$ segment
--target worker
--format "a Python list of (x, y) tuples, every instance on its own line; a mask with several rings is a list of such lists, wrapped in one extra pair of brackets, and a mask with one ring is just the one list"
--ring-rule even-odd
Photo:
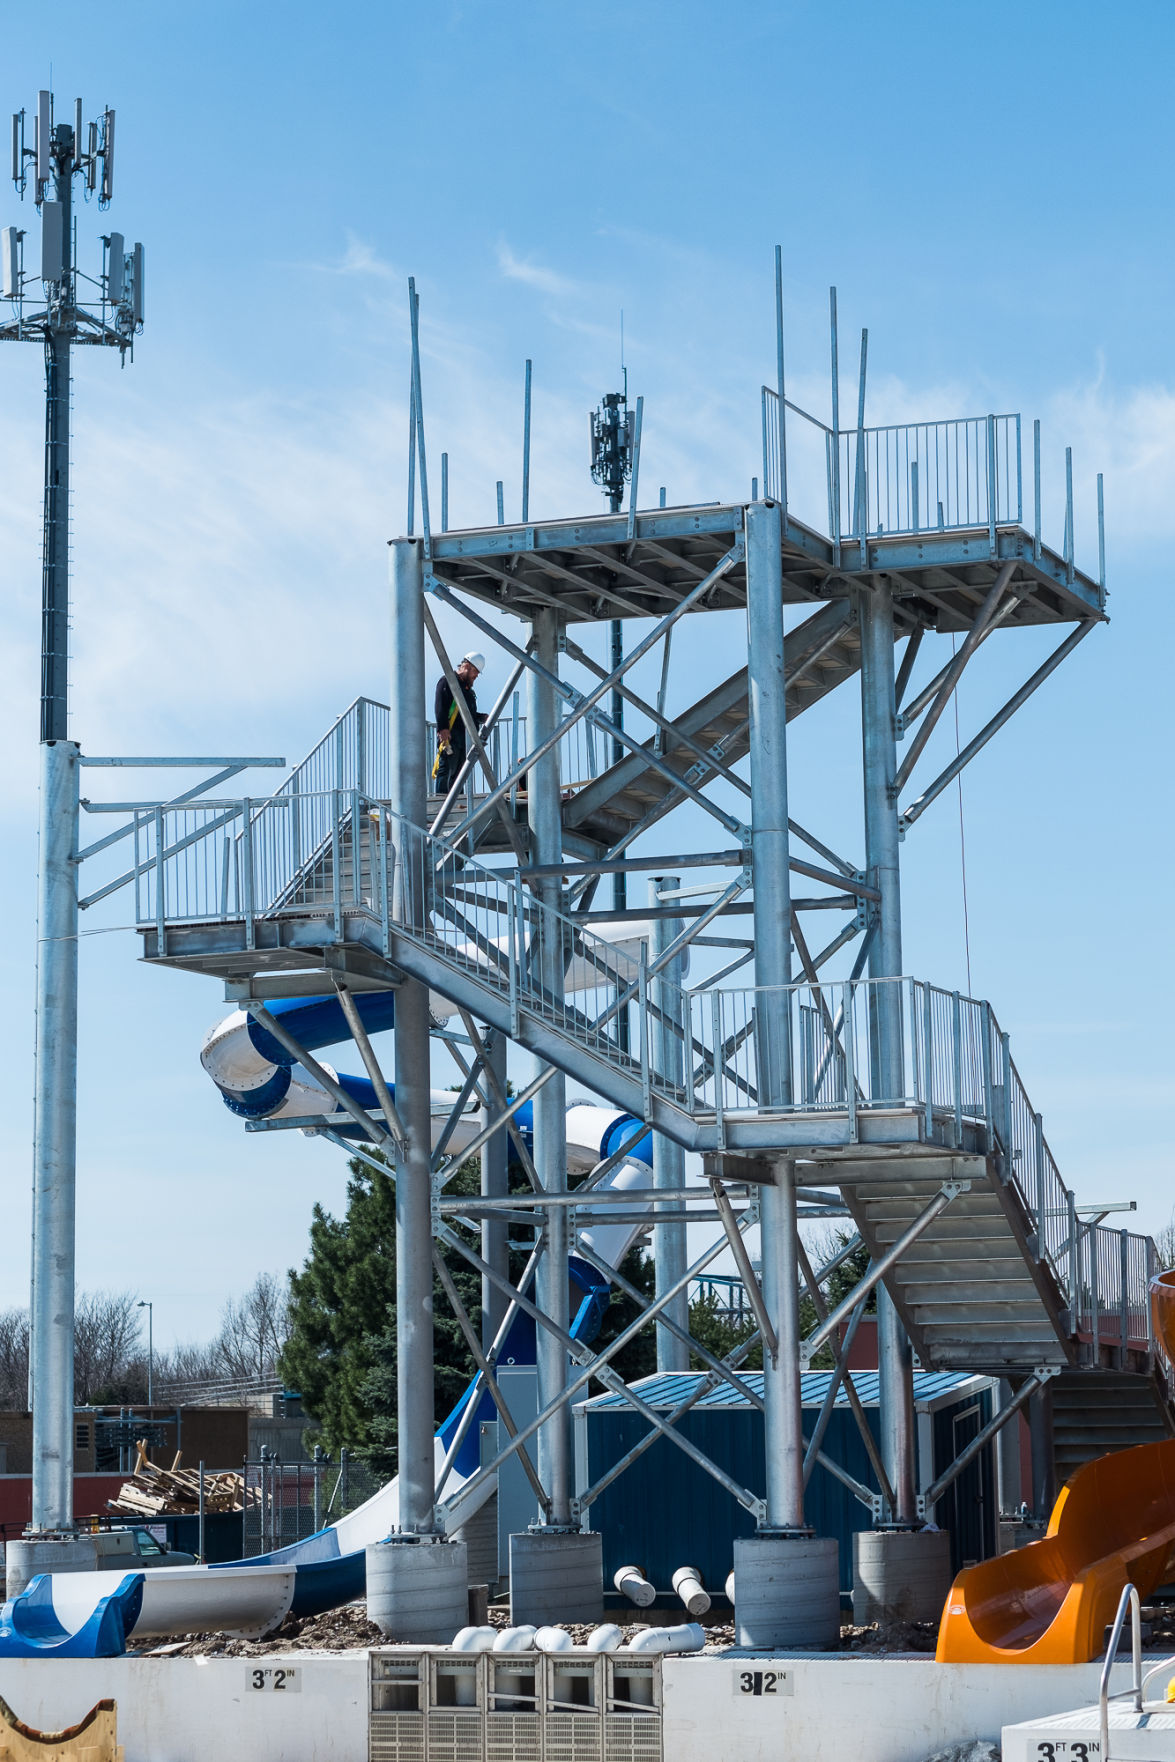
[[(466, 721), (446, 677), (443, 673), (436, 684), (434, 711), (437, 739), (437, 751), (433, 767), (434, 788), (438, 795), (447, 796), (461, 769), (466, 757), (467, 733)], [(462, 699), (476, 727), (480, 728), (486, 718), (477, 709), (474, 685), (485, 666), (484, 654), (471, 651), (463, 656), (455, 675)]]

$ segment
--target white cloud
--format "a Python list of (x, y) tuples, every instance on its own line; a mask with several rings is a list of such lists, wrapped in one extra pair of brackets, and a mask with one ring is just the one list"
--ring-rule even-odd
[(563, 296), (581, 292), (580, 284), (527, 258), (516, 257), (508, 245), (502, 240), (497, 247), (497, 259), (501, 274), (507, 279), (520, 282), (541, 292), (554, 296)]

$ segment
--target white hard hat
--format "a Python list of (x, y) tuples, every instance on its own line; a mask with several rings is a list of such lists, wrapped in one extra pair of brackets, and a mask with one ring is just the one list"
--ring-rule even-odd
[(486, 663), (484, 655), (478, 652), (472, 651), (463, 655), (462, 664), (468, 664), (474, 667), (478, 673), (484, 671)]

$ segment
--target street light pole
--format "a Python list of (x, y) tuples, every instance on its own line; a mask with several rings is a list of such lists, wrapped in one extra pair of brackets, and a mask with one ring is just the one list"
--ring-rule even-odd
[(148, 1369), (147, 1402), (149, 1409), (153, 1408), (153, 1302), (145, 1300), (140, 1300), (137, 1306), (148, 1310)]

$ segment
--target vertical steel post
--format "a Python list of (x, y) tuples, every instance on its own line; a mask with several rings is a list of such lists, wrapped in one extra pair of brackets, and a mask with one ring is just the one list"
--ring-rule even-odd
[(61, 738), (44, 740), (41, 752), (35, 1055), (33, 1234), (30, 1380), (33, 1399), (32, 1529), (70, 1530), (73, 1520), (73, 1431), (78, 909), (76, 856), (79, 806), (79, 746)]
[(523, 525), (529, 521), (530, 463), (531, 449), (531, 399), (532, 361), (527, 358), (525, 365), (524, 410), (521, 513)]
[[(778, 453), (779, 463), (779, 498), (781, 505), (784, 532), (786, 528), (788, 499), (786, 449), (785, 348), (782, 266), (782, 248), (777, 245), (775, 251), (776, 340)], [(765, 451), (764, 480), (764, 496), (769, 493)]]
[[(870, 979), (891, 981), (870, 986), (870, 1048), (873, 1098), (895, 1100), (904, 1093), (901, 995), (902, 951), (898, 811), (894, 782), (897, 767), (893, 600), (888, 586), (879, 583), (860, 600), (862, 724), (866, 860), (870, 878), (881, 894), (869, 963)], [(916, 1522), (912, 1354), (903, 1326), (884, 1285), (878, 1287), (878, 1340), (882, 1457), (898, 1505), (891, 1518), (902, 1525)]]
[[(509, 1192), (508, 1169), (508, 1132), (503, 1126), (484, 1145), (481, 1152), (481, 1192), (486, 1197), (505, 1198)], [(483, 1218), (481, 1226), (481, 1255), (489, 1266), (503, 1278), (509, 1275), (508, 1226), (505, 1220), (491, 1215)], [(505, 1312), (507, 1301), (503, 1292), (489, 1276), (482, 1275), (481, 1330), (483, 1347), (488, 1351), (492, 1345)], [(489, 1062), (502, 1095), (506, 1094), (507, 1072), (507, 1041), (503, 1034), (494, 1032), (488, 1050)], [(501, 1112), (491, 1091), (486, 1113), (487, 1122)]]
[[(417, 981), (406, 981), (397, 993), (394, 1032), (395, 1096), (405, 1134), (405, 1150), (397, 1167), (396, 1198), (397, 1411), (401, 1530), (429, 1534), (434, 1528), (433, 1435), (434, 1431), (431, 1194), (430, 1048), (427, 989)], [(405, 921), (420, 927), (428, 908), (423, 893), (427, 862), (420, 860), (419, 843), (425, 823), (426, 762), (423, 597), (423, 546), (419, 540), (401, 539), (391, 545), (391, 642), (390, 803), (396, 835), (400, 840), (401, 912)]]
[[(622, 619), (613, 619), (610, 623), (610, 667), (614, 671), (622, 664), (624, 651)], [(627, 877), (621, 869), (612, 876), (613, 909), (618, 912), (627, 909)], [(630, 1006), (625, 1004), (618, 1015), (616, 1024), (617, 1042), (622, 1052), (629, 1050)], [(624, 727), (624, 699), (622, 691), (616, 685), (610, 695), (610, 718), (617, 728)], [(614, 735), (611, 741), (611, 763), (618, 765), (626, 755), (624, 742)], [(584, 729), (589, 740), (594, 736), (589, 726)]]
[[(745, 514), (751, 775), (753, 809), (752, 850), (756, 984), (760, 989), (757, 999), (760, 1106), (787, 1107), (791, 1100), (790, 968), (791, 936), (782, 593), (782, 510), (770, 503), (754, 503)], [(775, 1358), (765, 1353), (766, 1529), (803, 1530), (803, 1455), (799, 1358), (798, 1270), (794, 1160), (778, 1160), (775, 1184), (762, 1188), (760, 1225), (763, 1295), (779, 1344)]]
[[(533, 1099), (533, 1160), (543, 1188), (561, 1190), (566, 1180), (566, 1078), (561, 1073), (545, 1084)], [(558, 746), (554, 747), (529, 772), (527, 815), (535, 864), (557, 864), (563, 854)], [(571, 1526), (571, 1417), (564, 1406), (540, 1429), (537, 1472), (550, 1497), (550, 1526), (563, 1529)], [(568, 1283), (569, 1213), (565, 1207), (551, 1207), (545, 1214), (546, 1249), (535, 1276), (538, 1307), (566, 1333), (569, 1324)], [(558, 907), (561, 887), (556, 877), (539, 881), (539, 971), (543, 990), (551, 1000), (561, 1000), (564, 990), (564, 956)], [(567, 1383), (567, 1351), (547, 1329), (537, 1329), (538, 1398), (540, 1409), (558, 1398)], [(528, 676), (528, 732), (531, 750), (549, 737), (558, 725), (559, 706), (554, 689), (548, 680), (531, 671)], [(534, 655), (551, 676), (559, 673), (559, 623), (554, 608), (543, 608), (534, 620)], [(546, 1061), (535, 1058), (535, 1077), (547, 1070)]]
[[(680, 955), (663, 967), (652, 983), (652, 1002), (655, 1012), (651, 1026), (654, 1071), (666, 1082), (681, 1085), (684, 1080), (683, 964)], [(686, 1225), (683, 1220), (654, 1224), (655, 1289), (658, 1297), (683, 1277), (688, 1266)], [(653, 1187), (677, 1193), (685, 1184), (685, 1150), (660, 1132), (652, 1133)], [(689, 1370), (689, 1346), (657, 1322), (657, 1371), (683, 1374)], [(682, 931), (682, 919), (655, 917), (652, 921), (652, 955), (657, 959)], [(665, 1305), (665, 1319), (686, 1330), (689, 1323), (689, 1292), (685, 1287)], [(671, 892), (681, 888), (680, 876), (665, 875), (649, 880), (649, 904), (656, 907), (661, 891)], [(673, 1032), (674, 1023), (681, 1031)]]
[(73, 1520), (73, 1413), (75, 1202), (76, 1163), (78, 745), (67, 740), (69, 606), (69, 400), (72, 309), (72, 130), (64, 123), (53, 130), (51, 154), (55, 198), (61, 206), (62, 258), (57, 300), (50, 302), (61, 322), (50, 321), (45, 338), (46, 390), (43, 526), (40, 734), (41, 746), (35, 1055), (32, 1289), (30, 1312), (30, 1387), (33, 1408), (32, 1529), (71, 1529)]

